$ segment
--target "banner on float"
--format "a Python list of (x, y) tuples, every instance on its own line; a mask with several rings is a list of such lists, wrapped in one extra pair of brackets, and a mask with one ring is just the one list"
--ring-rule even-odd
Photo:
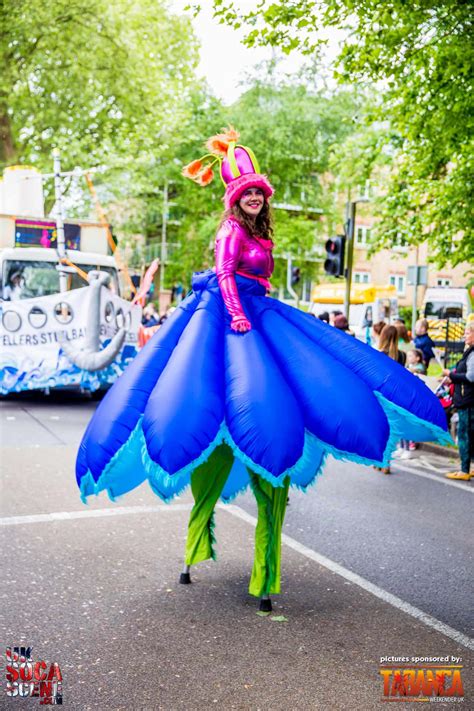
[[(47, 248), (57, 248), (57, 227), (56, 222), (43, 220), (33, 220), (24, 218), (18, 218), (15, 223), (15, 247), (24, 247), (39, 246)], [(65, 247), (67, 249), (80, 250), (80, 245), (81, 230), (80, 225), (64, 223), (64, 229)]]
[(90, 322), (92, 307), (92, 289), (86, 287), (72, 291), (30, 299), (0, 302), (0, 394), (38, 389), (71, 386), (94, 390), (113, 382), (137, 353), (139, 328), (141, 320), (141, 309), (120, 298), (104, 286), (100, 291), (100, 348), (104, 348), (121, 327), (127, 329), (124, 344), (112, 363), (101, 371), (91, 372), (80, 369), (69, 360), (60, 345), (66, 340), (77, 350), (83, 349)]

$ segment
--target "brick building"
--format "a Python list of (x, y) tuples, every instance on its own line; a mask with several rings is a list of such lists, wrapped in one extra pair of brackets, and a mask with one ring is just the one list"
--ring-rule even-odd
[[(356, 218), (353, 273), (353, 282), (358, 283), (371, 283), (381, 285), (392, 284), (396, 286), (400, 306), (411, 306), (413, 302), (413, 287), (407, 284), (407, 268), (415, 264), (428, 266), (428, 287), (465, 287), (472, 277), (473, 266), (466, 262), (454, 266), (446, 266), (440, 269), (435, 265), (428, 262), (428, 246), (426, 242), (417, 247), (405, 245), (401, 242), (393, 245), (391, 249), (385, 249), (368, 256), (372, 218), (361, 215)], [(418, 289), (418, 308), (422, 305), (425, 288), (421, 285)]]

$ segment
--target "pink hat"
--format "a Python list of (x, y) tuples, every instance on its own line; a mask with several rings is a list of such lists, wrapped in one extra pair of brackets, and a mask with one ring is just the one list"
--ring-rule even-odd
[(261, 189), (267, 199), (273, 195), (274, 190), (266, 176), (260, 173), (258, 162), (253, 152), (250, 148), (237, 144), (239, 135), (233, 128), (229, 128), (225, 133), (211, 137), (206, 143), (210, 153), (186, 166), (182, 174), (203, 186), (207, 185), (213, 180), (214, 174), (212, 168), (218, 161), (220, 165), (220, 172), (221, 178), (226, 188), (224, 199), (226, 209), (230, 208), (238, 201), (245, 190), (251, 187), (256, 187)]

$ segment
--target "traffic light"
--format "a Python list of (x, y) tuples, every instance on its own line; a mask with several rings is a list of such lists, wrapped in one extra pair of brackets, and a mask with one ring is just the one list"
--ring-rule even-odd
[(296, 285), (300, 280), (300, 268), (298, 267), (293, 267), (292, 269), (291, 282), (292, 286)]
[(325, 246), (326, 252), (326, 258), (324, 264), (324, 270), (326, 274), (337, 277), (340, 277), (344, 275), (344, 267), (345, 245), (346, 240), (345, 236), (338, 235), (338, 236), (328, 239)]

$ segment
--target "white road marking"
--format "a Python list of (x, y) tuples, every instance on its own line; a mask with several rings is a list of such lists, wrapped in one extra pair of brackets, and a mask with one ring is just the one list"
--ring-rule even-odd
[[(419, 456), (407, 461), (409, 462), (408, 467), (411, 463), (415, 466), (420, 464), (425, 468), (438, 473), (443, 473), (447, 471), (452, 471), (455, 465), (454, 460), (452, 465), (444, 469), (434, 466), (433, 462), (432, 462), (424, 456), (421, 455)], [(405, 460), (405, 464), (408, 462)]]
[(396, 472), (397, 469), (410, 473), (446, 485), (462, 489), (471, 493), (474, 493), (474, 488), (467, 483), (457, 481), (444, 478), (443, 476), (439, 476), (425, 472), (419, 471), (411, 467), (401, 464), (397, 461), (392, 465)]
[[(474, 650), (474, 640), (403, 600), (337, 563), (305, 546), (286, 534), (282, 534), (282, 542), (289, 547), (299, 553), (365, 590), (385, 602), (402, 611), (421, 622), (469, 649)], [(255, 526), (257, 522), (256, 518), (237, 506), (230, 504), (217, 504), (219, 508)]]
[[(403, 600), (337, 563), (305, 546), (286, 534), (282, 534), (282, 541), (285, 545), (343, 578), (347, 581), (356, 585), (389, 604), (469, 649), (474, 650), (474, 640)], [(0, 525), (7, 526), (39, 523), (121, 515), (161, 512), (188, 511), (192, 508), (192, 503), (177, 504), (168, 505), (115, 507), (114, 508), (56, 512), (45, 514), (29, 515), (0, 518)], [(256, 518), (234, 504), (218, 504), (217, 507), (254, 526), (257, 522)], [(430, 478), (439, 479), (425, 474)]]
[(69, 512), (56, 512), (43, 514), (16, 516), (0, 518), (0, 526), (21, 525), (25, 524), (46, 523), (56, 521), (112, 516), (134, 514), (190, 510), (192, 508), (192, 504), (179, 503), (170, 505), (164, 504), (159, 505), (118, 507), (103, 509), (80, 510)]

